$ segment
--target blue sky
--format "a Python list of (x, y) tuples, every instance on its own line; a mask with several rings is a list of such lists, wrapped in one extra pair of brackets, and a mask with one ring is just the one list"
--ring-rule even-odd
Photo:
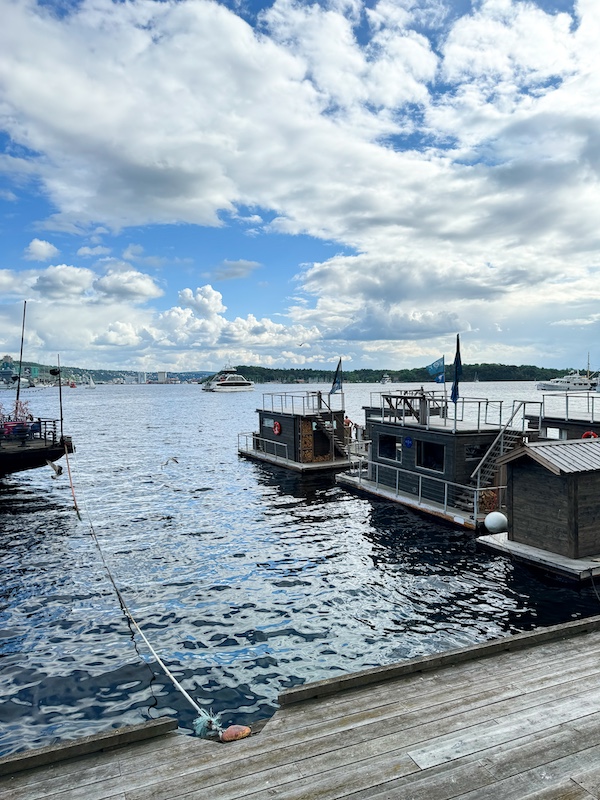
[(217, 369), (227, 362), (275, 366), (334, 366), (341, 355), (345, 368), (399, 368), (426, 365), (443, 354), (452, 360), (456, 333), (460, 333), (464, 362), (530, 363), (553, 367), (600, 365), (599, 245), (600, 83), (596, 66), (600, 13), (597, 1), (335, 0), (328, 2), (217, 3), (204, 0), (60, 3), (2, 0), (0, 41), (0, 350), (17, 356), (23, 300), (27, 300), (27, 358), (83, 366), (141, 369)]

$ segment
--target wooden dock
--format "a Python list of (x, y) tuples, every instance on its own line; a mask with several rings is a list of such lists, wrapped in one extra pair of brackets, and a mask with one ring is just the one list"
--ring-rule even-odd
[[(61, 761), (46, 752), (47, 764), (0, 777), (0, 800), (201, 800), (274, 800), (325, 800), (344, 798), (355, 800), (451, 800), (580, 800), (600, 797), (600, 617), (497, 640), (489, 643), (303, 686), (280, 695), (282, 706), (259, 734), (233, 744), (215, 744), (173, 732), (121, 746), (105, 737), (100, 744), (102, 751), (93, 753), (93, 738), (86, 741), (87, 754)], [(0, 761), (0, 771), (20, 770), (32, 764), (12, 757)]]

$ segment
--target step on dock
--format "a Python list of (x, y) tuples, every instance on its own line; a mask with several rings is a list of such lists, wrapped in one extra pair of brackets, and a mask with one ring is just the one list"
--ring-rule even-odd
[[(145, 741), (135, 741), (109, 749), (60, 760), (60, 747), (51, 762), (0, 777), (0, 800), (171, 800), (180, 799), (309, 800), (350, 799), (459, 800), (580, 800), (600, 797), (600, 616), (482, 644), (297, 687), (280, 695), (281, 708), (258, 735), (223, 746), (166, 730)], [(20, 769), (14, 757), (9, 769)], [(110, 747), (109, 738), (101, 746)]]

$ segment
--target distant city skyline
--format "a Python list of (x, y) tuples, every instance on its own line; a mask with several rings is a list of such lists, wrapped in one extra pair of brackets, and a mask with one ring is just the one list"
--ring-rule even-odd
[(0, 0), (3, 22), (0, 32), (0, 351), (19, 354), (23, 300), (28, 300), (24, 358), (40, 362), (85, 363), (91, 369), (216, 371), (227, 363), (334, 369), (341, 356), (347, 369), (411, 369), (443, 356), (451, 362), (459, 332), (464, 361), (566, 368), (600, 368), (599, 212), (600, 204), (600, 79), (596, 63), (600, 8), (593, 0), (447, 0), (304, 3), (287, 0), (145, 2)]

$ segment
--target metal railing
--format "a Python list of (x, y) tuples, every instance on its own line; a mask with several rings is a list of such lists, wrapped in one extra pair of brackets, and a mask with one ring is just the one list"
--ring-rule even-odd
[(370, 393), (370, 410), (377, 410), (378, 418), (385, 422), (405, 424), (407, 420), (415, 420), (419, 415), (419, 420), (427, 429), (434, 420), (443, 420), (445, 425), (451, 425), (455, 422), (465, 422), (473, 424), (475, 430), (480, 430), (485, 426), (501, 426), (504, 411), (503, 401), (471, 397), (459, 398), (456, 404), (451, 402), (447, 393), (427, 390), (399, 390), (395, 392), (383, 391)]
[(475, 523), (480, 515), (504, 507), (506, 502), (506, 485), (481, 488), (452, 482), (444, 479), (364, 459), (360, 459), (356, 465), (349, 470), (348, 474), (358, 479), (358, 486), (367, 483), (376, 489), (381, 489), (389, 492), (398, 498), (402, 496), (414, 498), (418, 504), (433, 503), (446, 513), (459, 513)]
[(331, 395), (326, 392), (316, 391), (299, 392), (269, 393), (263, 394), (263, 401), (262, 410), (274, 413), (282, 413), (306, 416), (317, 414), (324, 414), (344, 410), (344, 393), (335, 393)]
[(256, 432), (251, 433), (242, 433), (238, 434), (238, 452), (254, 453), (259, 452), (281, 461), (290, 461), (288, 450), (288, 444), (261, 437)]
[(39, 417), (27, 420), (15, 420), (9, 416), (2, 416), (0, 419), (0, 446), (2, 442), (10, 443), (18, 442), (24, 446), (31, 442), (37, 442), (41, 441), (48, 444), (57, 444), (59, 440), (58, 429), (58, 421), (55, 419), (43, 418)]

